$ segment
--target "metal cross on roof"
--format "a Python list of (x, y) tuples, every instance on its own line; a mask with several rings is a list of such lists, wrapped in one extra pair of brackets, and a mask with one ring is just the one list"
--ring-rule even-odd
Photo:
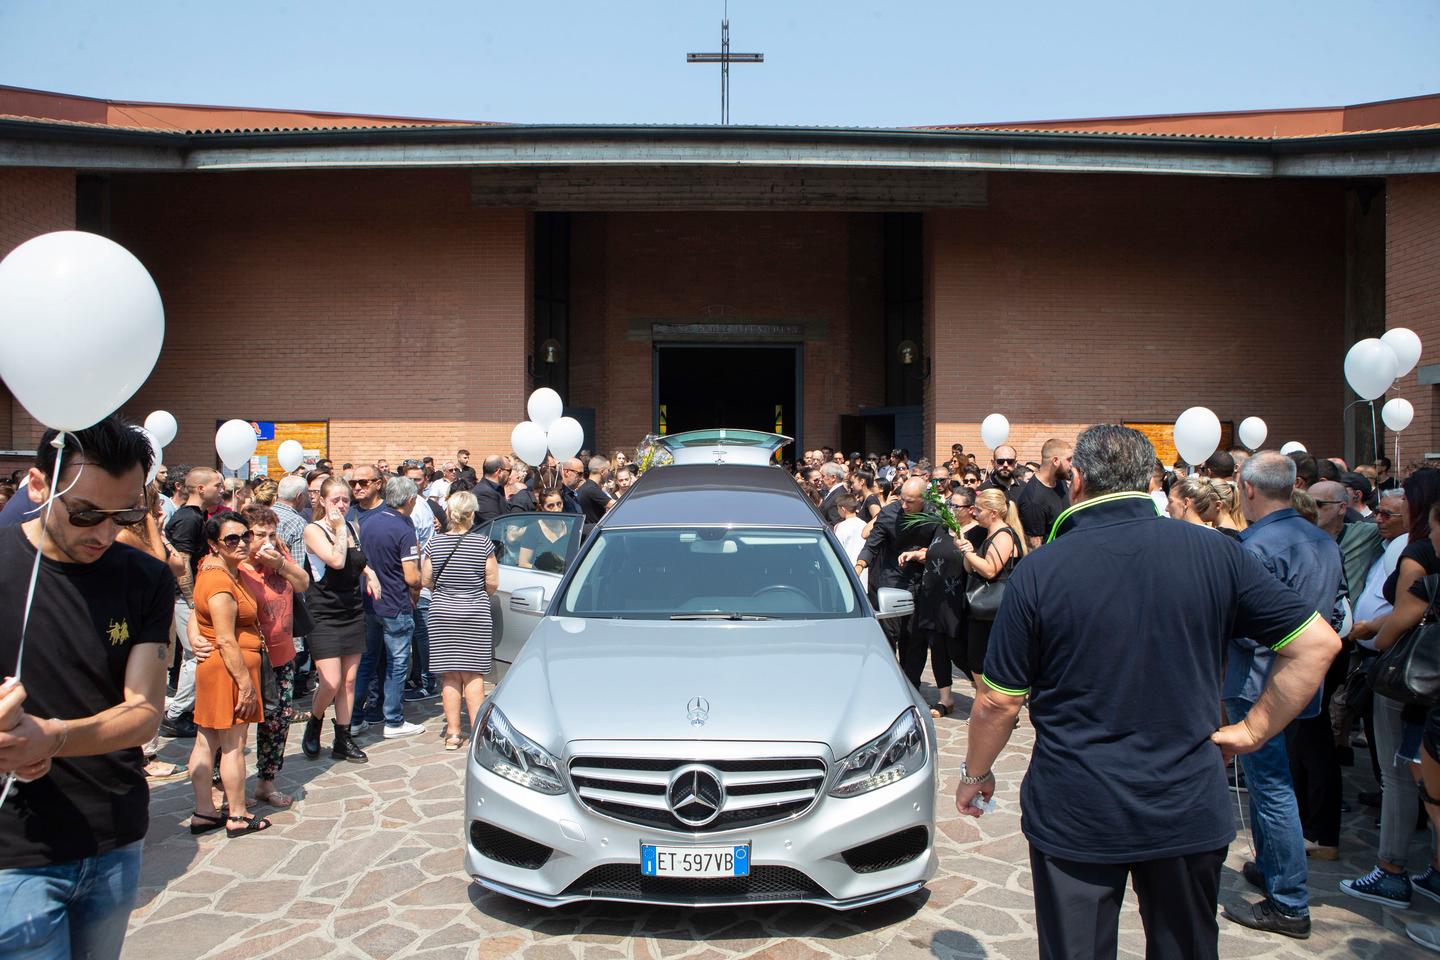
[(722, 19), (721, 40), (721, 51), (717, 53), (687, 53), (687, 63), (721, 63), (721, 125), (729, 124), (729, 67), (731, 63), (764, 63), (764, 53), (731, 53), (730, 48), (728, 17), (728, 0), (726, 0), (725, 11)]

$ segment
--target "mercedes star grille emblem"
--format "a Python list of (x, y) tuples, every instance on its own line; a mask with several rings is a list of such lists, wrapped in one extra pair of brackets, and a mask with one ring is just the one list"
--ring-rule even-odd
[(691, 827), (702, 827), (711, 823), (720, 815), (725, 799), (725, 792), (719, 773), (710, 767), (694, 765), (683, 767), (672, 776), (667, 791), (667, 801), (671, 812), (679, 822)]
[(702, 697), (694, 697), (687, 703), (687, 718), (690, 724), (695, 727), (702, 727), (708, 719), (710, 708), (709, 701)]

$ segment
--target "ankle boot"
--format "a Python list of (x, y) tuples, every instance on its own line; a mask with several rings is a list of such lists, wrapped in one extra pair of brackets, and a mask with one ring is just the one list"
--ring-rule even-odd
[(320, 735), (322, 728), (322, 718), (312, 715), (307, 722), (301, 742), (302, 751), (307, 758), (313, 760), (319, 757), (320, 749)]
[(332, 720), (332, 725), (334, 733), (334, 745), (332, 749), (332, 758), (357, 763), (363, 763), (368, 762), (368, 756), (358, 746), (349, 732), (348, 726)]

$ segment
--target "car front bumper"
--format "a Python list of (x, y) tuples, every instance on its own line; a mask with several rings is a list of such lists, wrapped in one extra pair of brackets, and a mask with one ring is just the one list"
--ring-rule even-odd
[[(570, 792), (549, 797), (496, 776), (468, 757), (465, 808), (466, 869), (475, 881), (490, 890), (539, 905), (556, 906), (587, 900), (606, 900), (686, 906), (729, 906), (758, 903), (809, 902), (847, 911), (917, 891), (935, 872), (934, 834), (935, 766), (933, 739), (926, 767), (901, 781), (857, 797), (841, 799), (824, 795), (800, 817), (744, 829), (692, 834), (630, 824), (595, 813)], [(751, 878), (691, 879), (639, 877), (641, 843), (705, 846), (725, 845), (750, 842)], [(477, 821), (549, 850), (539, 867), (503, 862), (481, 853), (471, 835)], [(924, 845), (914, 857), (894, 866), (857, 870), (845, 859), (845, 852), (898, 835), (917, 838), (916, 827), (925, 831), (911, 847)]]

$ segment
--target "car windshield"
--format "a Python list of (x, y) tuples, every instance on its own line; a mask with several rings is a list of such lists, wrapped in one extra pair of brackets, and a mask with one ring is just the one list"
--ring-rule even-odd
[(820, 531), (765, 528), (668, 527), (601, 529), (595, 542), (583, 557), (559, 605), (560, 615), (633, 619), (828, 619), (857, 615), (859, 604), (843, 561)]

